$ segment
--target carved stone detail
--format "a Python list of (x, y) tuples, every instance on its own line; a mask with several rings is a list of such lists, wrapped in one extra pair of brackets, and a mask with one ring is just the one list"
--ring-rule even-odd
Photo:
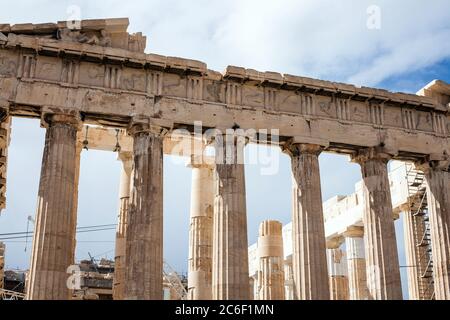
[(337, 118), (341, 120), (346, 120), (346, 121), (350, 120), (351, 116), (350, 115), (350, 103), (349, 99), (335, 98), (334, 103), (335, 101), (336, 108)]
[(238, 105), (242, 104), (242, 86), (237, 83), (229, 82), (227, 83), (226, 92), (226, 104), (231, 105)]
[(79, 80), (79, 62), (72, 60), (67, 60), (63, 61), (63, 66), (61, 72), (61, 82), (69, 84), (78, 84)]
[(117, 66), (113, 66), (107, 65), (106, 64), (105, 69), (104, 84), (105, 88), (118, 89), (120, 89), (121, 85), (121, 76), (122, 72), (121, 67)]
[(36, 59), (35, 55), (31, 54), (22, 54), (20, 57), (19, 63), (17, 71), (17, 77), (20, 78), (29, 79), (33, 79), (35, 74), (36, 64)]
[(433, 131), (436, 133), (441, 134), (445, 134), (447, 133), (446, 122), (446, 118), (444, 114), (440, 114), (433, 112), (432, 115), (432, 123)]
[(148, 71), (146, 79), (146, 83), (147, 93), (155, 96), (159, 96), (162, 95), (163, 89), (163, 73), (155, 71)]
[(316, 112), (315, 108), (316, 108), (315, 102), (313, 96), (309, 95), (302, 95), (304, 94), (300, 95), (300, 109), (301, 114), (306, 115), (314, 115)]
[(384, 106), (379, 104), (369, 104), (368, 106), (369, 110), (369, 114), (370, 116), (369, 120), (372, 124), (379, 125), (383, 125), (384, 123)]
[(203, 100), (203, 81), (201, 77), (190, 77), (190, 75), (187, 79), (187, 98), (193, 100)]
[(64, 28), (57, 31), (57, 38), (63, 41), (67, 41), (83, 43), (93, 45), (97, 45), (107, 47), (111, 47), (111, 39), (109, 35), (105, 30), (101, 30), (98, 32), (89, 31), (81, 30), (72, 30), (68, 28)]
[(417, 127), (417, 115), (415, 111), (416, 110), (408, 109), (403, 109), (402, 112), (402, 119), (404, 128), (405, 128), (409, 130), (415, 130)]
[(271, 110), (276, 110), (278, 109), (277, 100), (277, 92), (278, 90), (273, 88), (267, 87), (265, 87), (264, 90), (264, 104), (266, 109)]

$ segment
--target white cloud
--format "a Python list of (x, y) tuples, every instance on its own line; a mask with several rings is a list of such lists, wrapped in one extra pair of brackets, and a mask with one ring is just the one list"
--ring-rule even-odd
[(445, 29), (432, 34), (426, 34), (410, 40), (403, 41), (384, 54), (374, 58), (371, 64), (366, 68), (349, 77), (349, 82), (360, 84), (375, 85), (390, 76), (401, 74), (408, 71), (414, 71), (434, 64), (445, 58), (450, 56), (450, 29)]
[[(89, 1), (60, 1), (56, 4), (47, 0), (33, 1), (16, 1), (9, 5), (8, 10), (0, 12), (0, 21), (17, 22), (39, 22), (65, 19), (67, 6), (74, 4), (79, 5), (85, 18), (130, 16), (132, 31), (142, 31), (148, 35), (148, 51), (169, 55), (175, 55), (206, 61), (211, 68), (223, 70), (229, 63), (262, 70), (269, 70), (328, 79), (344, 81), (365, 85), (376, 85), (388, 77), (425, 67), (450, 56), (449, 36), (450, 32), (450, 8), (447, 0), (423, 2), (377, 0), (349, 1), (282, 0), (276, 1), (267, 0), (193, 1), (172, 0), (166, 1), (128, 1), (125, 6), (123, 0), (95, 2)], [(377, 5), (381, 11), (381, 28), (377, 30), (367, 29), (367, 7)]]

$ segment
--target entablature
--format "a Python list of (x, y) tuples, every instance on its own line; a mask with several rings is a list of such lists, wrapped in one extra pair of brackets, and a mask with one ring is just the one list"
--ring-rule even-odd
[[(276, 129), (282, 143), (295, 136), (297, 140), (324, 140), (328, 151), (351, 154), (361, 148), (379, 146), (385, 146), (400, 158), (409, 160), (420, 159), (431, 153), (450, 153), (449, 140), (450, 125), (448, 108), (441, 92), (449, 86), (441, 82), (425, 89), (423, 95), (396, 93), (383, 90), (271, 72), (261, 72), (240, 67), (229, 66), (223, 74), (208, 69), (206, 64), (200, 61), (142, 53), (111, 46), (56, 39), (38, 31), (48, 28), (24, 25), (19, 27), (0, 25), (0, 100), (8, 102), (10, 115), (40, 118), (44, 107), (79, 112), (83, 121), (109, 127), (126, 128), (134, 115), (171, 121), (175, 128), (184, 127), (191, 130), (195, 122), (201, 122), (204, 128), (235, 128), (260, 130), (265, 129)], [(108, 24), (107, 20), (88, 23), (97, 25), (96, 33)], [(117, 32), (126, 32), (125, 22), (117, 21), (120, 26)]]

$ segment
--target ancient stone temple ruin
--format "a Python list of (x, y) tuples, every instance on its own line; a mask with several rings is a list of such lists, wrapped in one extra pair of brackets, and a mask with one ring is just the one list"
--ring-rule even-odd
[[(355, 192), (346, 196), (337, 196), (323, 202), (323, 208), (325, 223), (325, 233), (327, 253), (330, 299), (335, 300), (365, 300), (370, 298), (368, 290), (371, 286), (367, 283), (366, 258), (364, 239), (364, 205), (363, 180), (355, 184)], [(408, 283), (408, 298), (414, 300), (427, 300), (435, 298), (433, 266), (433, 251), (431, 245), (431, 239), (427, 198), (426, 190), (427, 186), (423, 173), (419, 172), (412, 164), (399, 161), (393, 161), (388, 175), (393, 212), (393, 219), (397, 221), (403, 214), (403, 227), (404, 239), (396, 239), (404, 242)], [(284, 270), (284, 282), (280, 282), (284, 287), (285, 297), (289, 300), (294, 299), (295, 293), (292, 284), (292, 222), (282, 228), (282, 241), (271, 240), (271, 246), (282, 248), (282, 260), (278, 262), (282, 268), (271, 269), (260, 267), (261, 261), (265, 256), (260, 253), (262, 246), (259, 241), (249, 247), (249, 272), (251, 279), (252, 290), (255, 299), (267, 300), (264, 295), (259, 294), (262, 287), (257, 280), (279, 274), (278, 269)], [(271, 287), (280, 284), (272, 282)]]
[[(416, 268), (407, 276), (416, 298), (424, 298), (422, 271), (432, 272), (432, 299), (450, 299), (450, 225), (449, 122), (450, 85), (436, 79), (416, 94), (406, 94), (273, 72), (263, 72), (231, 66), (221, 73), (208, 69), (204, 62), (145, 53), (146, 36), (127, 33), (128, 19), (102, 19), (39, 24), (0, 25), (0, 208), (6, 205), (6, 171), (11, 117), (38, 118), (46, 130), (31, 263), (27, 288), (27, 299), (70, 299), (71, 291), (67, 286), (67, 268), (74, 264), (80, 153), (84, 147), (117, 152), (123, 164), (113, 294), (115, 299), (163, 299), (163, 154), (190, 154), (193, 174), (189, 253), (188, 299), (402, 299), (394, 222), (396, 215), (388, 172), (388, 160), (408, 162), (415, 174), (409, 186), (416, 189), (400, 212), (407, 213), (408, 259)], [(263, 222), (260, 228), (257, 254), (258, 276), (250, 277), (247, 232), (245, 170), (240, 158), (246, 143), (274, 144), (291, 157), (293, 183), (292, 224), (287, 238), (276, 221)], [(361, 166), (362, 180), (355, 195), (334, 203), (334, 209), (327, 210), (322, 204), (318, 156), (323, 152), (345, 154)], [(431, 269), (420, 257), (425, 246), (417, 246), (424, 230), (428, 230), (433, 259)], [(356, 210), (333, 215), (332, 210), (345, 205)], [(214, 157), (204, 155), (207, 147), (214, 148)], [(291, 249), (290, 258), (285, 257), (286, 247)], [(426, 195), (426, 211), (423, 200)]]

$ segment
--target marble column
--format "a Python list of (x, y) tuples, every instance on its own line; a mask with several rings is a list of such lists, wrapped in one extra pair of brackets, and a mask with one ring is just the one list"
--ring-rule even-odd
[(244, 165), (242, 154), (246, 142), (239, 137), (232, 135), (217, 135), (214, 142), (216, 162), (215, 175), (215, 195), (213, 225), (213, 265), (212, 269), (213, 275), (212, 282), (213, 300), (249, 300), (249, 289), (248, 245)]
[(319, 164), (318, 158), (321, 151), (322, 147), (318, 145), (308, 144), (292, 144), (284, 149), (291, 157), (291, 161), (293, 180), (293, 217), (292, 221), (294, 282), (296, 294), (296, 298), (302, 300), (326, 300), (330, 299), (329, 290), (326, 251), (326, 245), (322, 204)]
[(432, 251), (433, 265), (433, 270), (435, 297), (436, 300), (450, 300), (450, 173), (448, 172), (449, 164), (449, 160), (444, 161), (433, 161), (429, 163), (429, 166), (423, 165), (422, 168), (426, 176), (428, 209), (430, 222)]
[(0, 289), (4, 288), (4, 275), (5, 257), (5, 246), (3, 242), (0, 242)]
[(131, 196), (129, 206), (126, 242), (126, 260), (125, 291), (124, 298), (128, 300), (161, 300), (163, 296), (163, 138), (165, 130), (156, 126), (145, 124), (134, 124), (129, 131), (133, 138), (134, 160)]
[(349, 300), (349, 291), (347, 271), (347, 262), (345, 252), (338, 247), (332, 248), (327, 249), (328, 263), (329, 276), (330, 290), (330, 300)]
[(295, 296), (294, 280), (293, 269), (292, 256), (289, 256), (284, 262), (284, 267), (285, 287), (285, 300), (294, 300)]
[(54, 114), (45, 116), (47, 128), (39, 188), (36, 218), (31, 261), (29, 284), (27, 292), (27, 300), (61, 300), (70, 299), (70, 291), (66, 283), (69, 276), (67, 269), (74, 262), (74, 227), (76, 223), (73, 210), (76, 177), (77, 159), (76, 151), (77, 135), (79, 128), (79, 120), (76, 116)]
[(405, 251), (407, 270), (409, 300), (422, 300), (431, 298), (432, 290), (427, 290), (428, 283), (427, 279), (421, 277), (427, 268), (428, 260), (427, 246), (418, 246), (425, 231), (424, 216), (414, 216), (414, 212), (408, 210), (403, 212), (403, 223), (404, 235)]
[(212, 297), (212, 262), (213, 228), (214, 194), (214, 166), (203, 161), (196, 161), (193, 159), (189, 165), (192, 169), (191, 205), (190, 212), (189, 256), (188, 261), (188, 299), (193, 300), (210, 300)]
[(10, 140), (11, 120), (6, 109), (0, 108), (0, 212), (6, 208), (6, 187), (7, 168), (8, 152), (8, 148)]
[(349, 300), (368, 300), (368, 294), (366, 272), (366, 263), (364, 247), (364, 228), (355, 226), (347, 229), (343, 234), (345, 238), (345, 242), (347, 257), (347, 263), (349, 287)]
[(284, 289), (283, 251), (282, 224), (277, 221), (272, 221), (268, 220), (262, 222), (259, 228), (258, 247), (259, 270), (258, 275), (259, 299), (264, 300), (284, 300), (285, 296)]
[(258, 300), (258, 286), (257, 275), (253, 276), (250, 276), (249, 279), (249, 300)]
[(390, 184), (388, 178), (387, 166), (390, 156), (381, 148), (369, 148), (361, 150), (354, 156), (353, 160), (361, 165), (363, 186), (363, 195), (364, 211), (363, 215), (367, 281), (369, 295), (369, 299), (380, 300), (402, 300), (402, 294), (398, 256), (390, 189)]
[(76, 166), (75, 169), (74, 188), (72, 208), (72, 221), (73, 223), (71, 228), (72, 230), (72, 255), (73, 259), (72, 264), (75, 264), (75, 257), (77, 241), (76, 239), (77, 231), (77, 226), (78, 204), (79, 183), (80, 171), (81, 159), (82, 145), (80, 136), (81, 130), (77, 131), (77, 141), (75, 153), (75, 162)]
[(124, 297), (126, 262), (126, 242), (127, 220), (128, 215), (130, 194), (133, 156), (131, 152), (120, 152), (118, 157), (122, 164), (119, 193), (119, 207), (118, 224), (116, 232), (115, 251), (115, 266), (113, 282), (113, 300), (123, 300)]

